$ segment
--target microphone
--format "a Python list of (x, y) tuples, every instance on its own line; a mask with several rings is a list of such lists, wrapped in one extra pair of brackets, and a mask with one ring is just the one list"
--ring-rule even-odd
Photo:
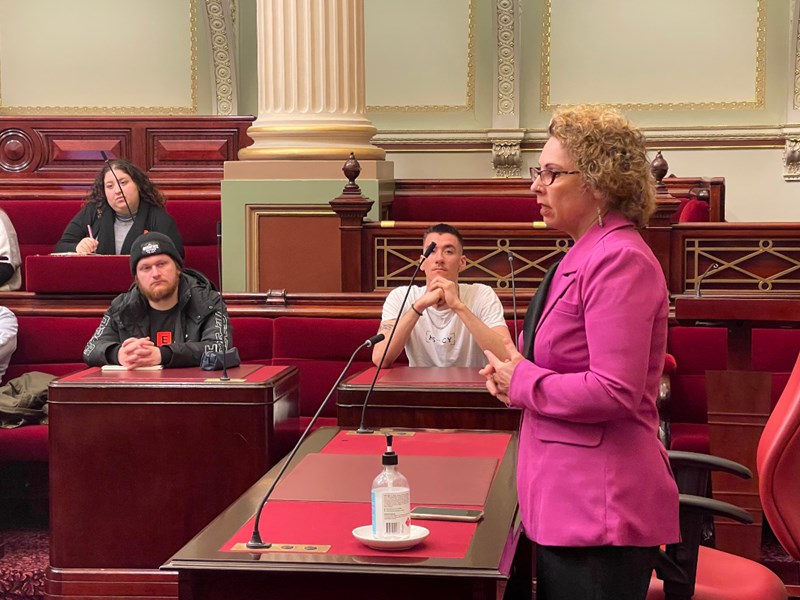
[(106, 154), (102, 149), (100, 152), (105, 162), (108, 166), (109, 170), (114, 178), (118, 186), (128, 212), (132, 222), (135, 218), (131, 210), (119, 180), (117, 176), (112, 167), (110, 160)]
[(517, 311), (517, 309), (515, 279), (513, 260), (513, 253), (510, 249), (507, 253), (510, 269), (511, 284), (512, 290), (512, 301), (514, 325), (514, 345), (517, 346), (519, 342)]
[(250, 541), (245, 545), (252, 549), (266, 549), (271, 547), (272, 543), (263, 541), (259, 532), (260, 519), (267, 501), (279, 480), (286, 470), (303, 442), (321, 414), (329, 399), (338, 386), (360, 350), (365, 347), (371, 347), (383, 340), (385, 336), (379, 333), (366, 340), (355, 349), (347, 363), (309, 423), (292, 450), (285, 460), (281, 468), (264, 495), (255, 514), (254, 527)]
[(422, 264), (436, 248), (436, 242), (432, 241), (426, 248), (412, 275), (404, 297), (401, 303), (401, 307), (395, 320), (395, 324), (389, 337), (371, 383), (367, 391), (362, 409), (360, 424), (356, 432), (360, 434), (373, 433), (372, 429), (366, 428), (365, 423), (365, 417), (368, 401), (376, 385), (377, 379), (384, 362), (393, 338), (397, 328), (396, 326), (403, 313), (403, 310), (409, 296), (415, 278)]
[(695, 297), (700, 299), (701, 295), (700, 284), (710, 273), (718, 269), (719, 269), (720, 265), (715, 262), (708, 266), (704, 272), (696, 279), (695, 284)]

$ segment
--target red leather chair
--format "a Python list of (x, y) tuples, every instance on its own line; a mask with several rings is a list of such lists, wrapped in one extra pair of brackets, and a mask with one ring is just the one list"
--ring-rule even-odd
[[(800, 442), (800, 357), (798, 357), (788, 381), (762, 433), (757, 452), (757, 468), (759, 476), (759, 491), (765, 517), (777, 539), (791, 556), (800, 561)], [(691, 598), (698, 600), (784, 600), (788, 597), (784, 584), (773, 572), (760, 564), (738, 556), (700, 546), (697, 556), (696, 573), (691, 573), (694, 567), (691, 563), (664, 570), (660, 574), (668, 583), (664, 583), (654, 577), (651, 583), (648, 600), (681, 600)], [(682, 530), (687, 531), (682, 544), (671, 547), (680, 556), (691, 555), (700, 537), (685, 529), (682, 520)], [(682, 512), (686, 501), (703, 504), (716, 502), (706, 498), (682, 497)], [(728, 505), (717, 513), (737, 518), (735, 507)], [(677, 580), (677, 591), (674, 595), (669, 589)], [(680, 465), (675, 474), (680, 478)]]

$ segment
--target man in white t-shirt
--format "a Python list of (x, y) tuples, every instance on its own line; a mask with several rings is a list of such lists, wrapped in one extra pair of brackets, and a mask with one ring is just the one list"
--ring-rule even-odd
[(483, 350), (490, 350), (506, 357), (505, 341), (510, 339), (501, 302), (491, 287), (481, 284), (458, 284), (458, 275), (466, 266), (462, 235), (452, 226), (440, 223), (429, 228), (425, 233), (423, 248), (432, 242), (436, 243), (435, 250), (420, 265), (426, 276), (426, 285), (412, 287), (400, 317), (401, 303), (409, 286), (398, 287), (390, 292), (383, 307), (382, 322), (379, 330), (386, 339), (373, 347), (373, 364), (379, 364), (393, 329), (397, 328), (384, 361), (384, 366), (390, 366), (405, 348), (410, 367), (453, 366), (482, 368), (487, 362)]

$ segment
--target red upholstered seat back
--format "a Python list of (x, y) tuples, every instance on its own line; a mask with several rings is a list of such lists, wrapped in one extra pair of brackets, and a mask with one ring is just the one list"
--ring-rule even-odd
[(762, 434), (757, 451), (757, 469), (759, 477), (759, 491), (764, 512), (772, 530), (780, 543), (795, 559), (800, 559), (800, 357), (798, 357), (790, 374), (787, 384), (773, 410)]
[(390, 216), (392, 220), (403, 221), (417, 221), (433, 223), (440, 222), (532, 222), (541, 220), (538, 205), (534, 196), (460, 196), (454, 197), (437, 195), (435, 196), (397, 196), (392, 203)]
[(273, 329), (273, 319), (258, 317), (231, 317), (231, 326), (233, 330), (233, 344), (237, 348), (242, 362), (257, 363), (268, 365), (272, 363)]
[(64, 317), (18, 316), (18, 331), (17, 348), (13, 355), (4, 379), (8, 380), (29, 371), (42, 371), (58, 375), (64, 375), (85, 368), (82, 357), (83, 349), (99, 324), (100, 319), (96, 317)]
[(219, 277), (217, 255), (217, 223), (221, 221), (221, 205), (219, 200), (169, 200), (166, 206), (167, 211), (174, 219), (184, 242), (185, 254), (185, 265), (202, 273), (212, 281), (219, 290)]
[[(300, 415), (308, 417), (314, 414), (344, 367), (352, 352), (363, 342), (377, 332), (380, 323), (380, 319), (344, 319), (308, 317), (279, 317), (274, 321), (273, 365), (297, 365), (300, 372)], [(371, 366), (371, 349), (364, 348), (357, 355), (348, 373), (350, 375)], [(335, 392), (321, 416), (332, 417), (336, 415)], [(398, 362), (407, 362), (403, 354)]]
[(671, 430), (671, 449), (707, 453), (710, 447), (707, 420), (707, 400), (705, 374), (706, 370), (719, 370), (727, 368), (727, 332), (726, 328), (704, 327), (686, 327), (676, 326), (669, 328), (668, 339), (668, 351), (675, 361), (675, 366), (670, 374), (671, 395), (666, 417), (670, 420)]
[(689, 200), (683, 205), (679, 215), (678, 222), (708, 222), (710, 219), (710, 210), (708, 202), (694, 198)]
[[(48, 254), (52, 252), (56, 243), (61, 237), (68, 223), (80, 209), (83, 203), (79, 200), (2, 200), (0, 206), (8, 215), (17, 233), (23, 266), (28, 255), (43, 254)], [(23, 287), (24, 283), (25, 272), (23, 267)]]
[(705, 371), (710, 370), (722, 370), (727, 368), (727, 329), (719, 327), (691, 327), (675, 326), (669, 328), (668, 339), (668, 351), (675, 358), (676, 364), (675, 372), (671, 377), (672, 393), (670, 411), (670, 417), (673, 422), (707, 423), (707, 407), (705, 381)]
[(771, 401), (773, 406), (777, 403), (782, 391), (786, 386), (797, 356), (800, 351), (800, 329), (757, 328), (752, 330), (751, 360), (752, 368), (758, 371), (767, 371), (772, 373)]

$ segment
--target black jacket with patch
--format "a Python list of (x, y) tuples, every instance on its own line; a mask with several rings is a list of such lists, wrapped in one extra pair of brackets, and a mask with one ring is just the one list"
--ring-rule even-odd
[[(206, 351), (218, 352), (223, 350), (222, 340), (226, 339), (226, 348), (232, 348), (232, 333), (226, 307), (220, 294), (214, 290), (209, 280), (199, 272), (185, 268), (181, 274), (178, 294), (179, 316), (173, 343), (167, 345), (172, 355), (165, 367), (188, 367), (200, 365), (202, 356)], [(100, 366), (108, 364), (119, 364), (118, 355), (122, 342), (131, 337), (150, 337), (150, 306), (135, 284), (127, 292), (116, 297), (102, 319), (99, 326), (85, 348), (83, 354), (84, 361), (91, 366)]]

